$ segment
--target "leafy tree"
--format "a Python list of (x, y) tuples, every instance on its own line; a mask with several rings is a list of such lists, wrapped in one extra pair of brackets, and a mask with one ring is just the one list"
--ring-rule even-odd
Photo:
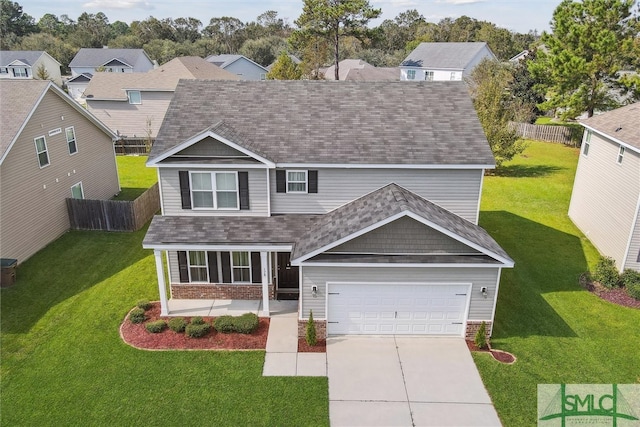
[(174, 41), (174, 31), (171, 20), (167, 18), (160, 20), (152, 16), (142, 21), (135, 21), (131, 23), (130, 29), (132, 34), (140, 39), (143, 44), (151, 42), (153, 40), (167, 40)]
[(70, 72), (68, 65), (77, 52), (77, 48), (59, 38), (47, 33), (42, 32), (23, 37), (17, 47), (18, 49), (23, 50), (45, 51), (58, 61), (61, 65), (61, 71), (64, 75)]
[(267, 79), (272, 80), (301, 80), (303, 75), (300, 68), (286, 52), (282, 52), (267, 75)]
[(99, 48), (107, 45), (110, 38), (111, 30), (108, 19), (104, 13), (100, 12), (96, 14), (90, 14), (83, 12), (79, 17), (76, 26), (75, 31), (69, 35), (69, 41), (74, 45), (78, 47)]
[(324, 74), (319, 70), (326, 62), (330, 55), (330, 43), (327, 39), (307, 33), (299, 32), (293, 32), (289, 39), (290, 44), (299, 48), (301, 55), (302, 63), (299, 65), (305, 78), (316, 80), (320, 80), (324, 79)]
[(280, 52), (286, 49), (287, 45), (286, 40), (277, 36), (273, 36), (269, 37), (265, 37), (253, 40), (246, 40), (238, 52), (265, 67), (274, 62)]
[(58, 37), (66, 35), (68, 28), (59, 20), (57, 16), (53, 14), (47, 13), (41, 17), (37, 24), (39, 30), (42, 32), (48, 33)]
[(597, 110), (607, 110), (618, 106), (613, 89), (619, 77), (617, 73), (625, 63), (625, 52), (629, 50), (637, 31), (634, 27), (637, 23), (637, 17), (632, 15), (631, 9), (635, 0), (585, 0), (581, 1), (563, 0), (554, 12), (551, 24), (552, 33), (543, 33), (542, 40), (547, 49), (539, 52), (538, 60), (531, 65), (531, 71), (536, 75), (547, 74), (550, 80), (549, 93), (550, 99), (541, 105), (542, 109), (560, 108), (562, 118), (574, 118), (586, 111), (589, 118)]
[(201, 38), (200, 29), (202, 26), (202, 22), (195, 18), (190, 17), (186, 18), (178, 18), (173, 21), (174, 35), (175, 41), (180, 42), (186, 42), (184, 41), (194, 42)]
[(378, 17), (381, 13), (381, 9), (374, 9), (367, 0), (304, 0), (303, 12), (295, 22), (299, 28), (298, 32), (302, 33), (306, 36), (314, 36), (331, 41), (333, 45), (335, 72), (335, 79), (339, 80), (340, 38), (347, 36), (352, 36), (361, 40), (365, 38), (367, 31), (366, 25), (370, 20)]
[(205, 36), (211, 38), (223, 46), (224, 53), (236, 53), (240, 48), (246, 39), (245, 34), (245, 24), (237, 18), (229, 17), (222, 17), (218, 18), (211, 18), (209, 25), (203, 29), (203, 33)]
[(49, 73), (44, 64), (41, 63), (36, 70), (35, 76), (37, 79), (44, 80), (49, 80), (52, 78), (51, 77)]
[(23, 12), (22, 6), (16, 2), (12, 2), (9, 0), (0, 0), (0, 48), (5, 49), (10, 48), (11, 44), (16, 42), (18, 38), (35, 32), (38, 30), (33, 17)]
[(513, 79), (510, 86), (510, 91), (513, 98), (520, 101), (522, 105), (526, 105), (532, 113), (532, 120), (537, 116), (544, 114), (537, 106), (545, 101), (545, 94), (543, 88), (545, 83), (540, 78), (529, 71), (529, 63), (536, 60), (537, 53), (537, 49), (533, 48), (525, 58), (512, 66), (512, 71)]
[(521, 103), (511, 97), (508, 90), (512, 77), (509, 66), (492, 60), (484, 59), (479, 65), (475, 67), (467, 81), (479, 120), (496, 159), (498, 168), (503, 162), (511, 159), (526, 149), (526, 143), (518, 137), (514, 129), (508, 125), (510, 121), (520, 121), (525, 111)]
[(114, 21), (110, 26), (111, 31), (110, 32), (110, 38), (115, 38), (119, 36), (126, 35), (130, 34), (130, 28), (128, 24), (124, 22), (120, 21)]

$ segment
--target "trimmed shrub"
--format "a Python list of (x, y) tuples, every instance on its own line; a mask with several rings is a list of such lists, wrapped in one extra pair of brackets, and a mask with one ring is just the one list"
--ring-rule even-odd
[(177, 333), (181, 333), (184, 332), (187, 325), (187, 322), (181, 317), (176, 317), (169, 320), (168, 325), (171, 330)]
[(152, 306), (152, 304), (147, 300), (139, 300), (136, 305), (139, 309), (140, 308), (145, 311), (149, 310)]
[(234, 318), (228, 315), (224, 315), (216, 318), (213, 325), (216, 330), (221, 333), (231, 333), (235, 332)]
[(186, 326), (185, 331), (186, 335), (193, 338), (199, 338), (204, 336), (208, 334), (210, 330), (211, 325), (207, 323), (191, 323)]
[(146, 319), (145, 311), (141, 308), (137, 307), (130, 312), (129, 318), (131, 322), (132, 323), (136, 324), (143, 323)]
[(194, 316), (193, 318), (192, 316), (190, 323), (195, 325), (199, 325), (206, 324), (201, 316)]
[(612, 258), (608, 257), (600, 257), (600, 258), (596, 266), (595, 271), (593, 275), (593, 279), (608, 288), (612, 288), (619, 285), (620, 280), (620, 276), (616, 267), (615, 262)]
[(637, 300), (640, 300), (640, 283), (636, 283), (629, 285), (626, 287), (626, 291), (628, 295)]
[(167, 326), (167, 323), (163, 320), (156, 320), (158, 321), (149, 322), (145, 324), (145, 327), (148, 332), (153, 333), (159, 333), (163, 331)]
[(254, 332), (258, 328), (259, 324), (259, 320), (258, 316), (254, 313), (246, 313), (234, 319), (235, 326), (236, 332), (243, 334), (250, 334)]
[(484, 349), (488, 347), (488, 344), (486, 336), (486, 323), (483, 321), (475, 335), (474, 342), (477, 347), (481, 349)]
[(634, 271), (636, 270), (626, 269), (621, 276), (620, 279), (626, 290), (627, 294), (637, 300), (640, 300), (640, 272)]
[(306, 326), (306, 334), (305, 339), (307, 344), (311, 346), (315, 346), (317, 343), (316, 330), (315, 323), (313, 317), (312, 310), (310, 310), (310, 313), (308, 322)]

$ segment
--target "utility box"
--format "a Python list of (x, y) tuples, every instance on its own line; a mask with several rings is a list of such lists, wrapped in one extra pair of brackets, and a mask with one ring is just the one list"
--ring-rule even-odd
[(0, 287), (9, 287), (15, 284), (16, 278), (17, 259), (5, 258), (0, 258), (0, 268), (1, 272), (0, 277)]

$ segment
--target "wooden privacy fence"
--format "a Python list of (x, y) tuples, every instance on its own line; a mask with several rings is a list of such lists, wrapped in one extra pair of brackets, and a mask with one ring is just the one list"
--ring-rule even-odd
[(71, 227), (72, 229), (85, 230), (119, 231), (136, 231), (143, 227), (146, 223), (160, 208), (158, 184), (156, 183), (139, 197), (133, 201), (97, 200), (66, 198)]
[(530, 139), (542, 141), (561, 143), (567, 145), (579, 146), (581, 141), (582, 133), (581, 129), (566, 126), (556, 125), (538, 125), (526, 123), (510, 122), (510, 126), (516, 131), (519, 136), (525, 139)]
[(147, 155), (149, 151), (150, 145), (147, 141), (143, 140), (137, 140), (131, 139), (127, 140), (121, 139), (114, 143), (115, 151), (117, 155)]

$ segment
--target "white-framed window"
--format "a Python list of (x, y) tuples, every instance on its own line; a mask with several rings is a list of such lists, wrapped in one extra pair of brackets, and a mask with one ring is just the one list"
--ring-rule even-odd
[(79, 182), (71, 187), (71, 197), (75, 199), (84, 199), (84, 194), (83, 189), (82, 182)]
[(452, 81), (456, 79), (456, 72), (451, 72), (450, 75), (450, 80)]
[(37, 155), (40, 168), (47, 166), (50, 164), (45, 136), (41, 136), (34, 139), (36, 150)]
[(410, 80), (414, 80), (416, 75), (416, 70), (407, 70), (407, 79)]
[(206, 253), (205, 251), (189, 251), (187, 259), (188, 264), (189, 278), (190, 282), (195, 283), (209, 283), (208, 272), (208, 263)]
[(591, 131), (587, 130), (585, 134), (585, 138), (583, 144), (582, 154), (586, 157), (588, 156), (588, 154), (590, 146), (591, 135)]
[(425, 71), (425, 80), (428, 81), (433, 81), (434, 77), (434, 71)]
[(266, 81), (266, 73), (260, 73), (260, 80), (264, 81), (265, 79)]
[(129, 104), (141, 104), (141, 95), (140, 91), (127, 91), (127, 95)]
[(14, 67), (13, 69), (13, 73), (14, 77), (28, 78), (28, 69), (25, 67)]
[(190, 172), (190, 178), (191, 182), (190, 184), (193, 209), (227, 209), (234, 210), (238, 209), (239, 203), (238, 180), (236, 172)]
[(69, 127), (65, 129), (66, 138), (68, 147), (69, 154), (72, 155), (78, 152), (75, 133), (74, 127)]
[(286, 181), (287, 188), (287, 193), (307, 193), (308, 189), (307, 182), (307, 170), (289, 170), (286, 172), (287, 182)]
[(232, 283), (251, 283), (251, 267), (250, 256), (249, 252), (232, 252), (231, 256), (232, 268)]
[(624, 146), (620, 146), (619, 149), (618, 157), (617, 158), (617, 162), (618, 164), (622, 164), (625, 151), (625, 147)]
[(0, 67), (0, 74), (8, 74), (8, 68), (4, 67)]

